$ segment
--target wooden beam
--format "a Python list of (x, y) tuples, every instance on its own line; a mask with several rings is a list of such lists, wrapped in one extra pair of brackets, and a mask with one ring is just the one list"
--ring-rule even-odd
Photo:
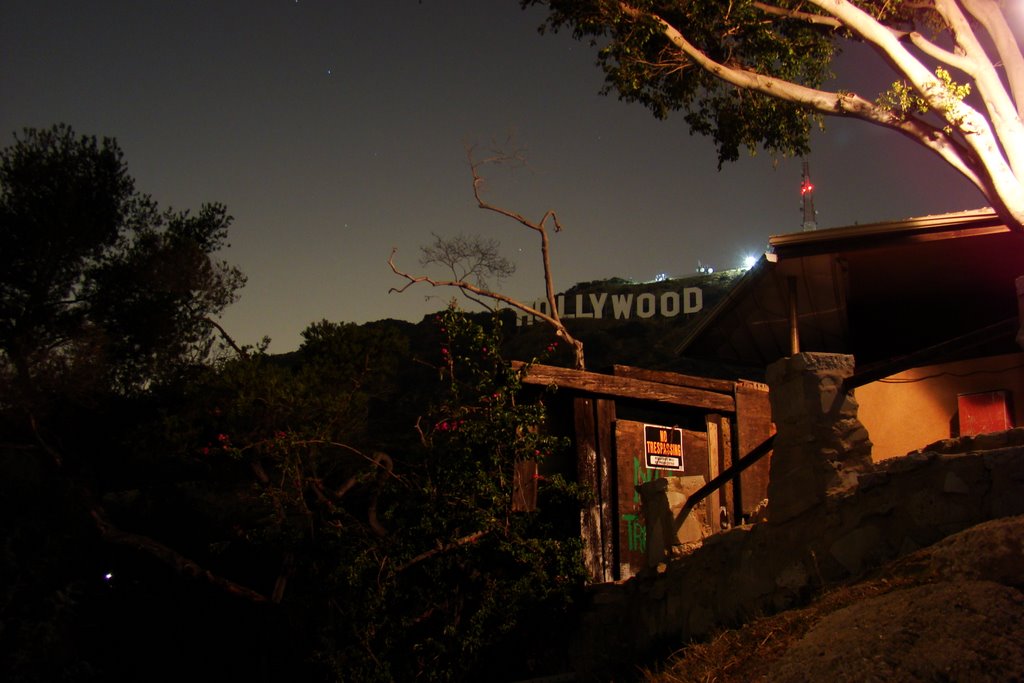
[(773, 450), (774, 446), (775, 435), (773, 434), (760, 444), (702, 487), (693, 493), (686, 501), (683, 507), (676, 516), (674, 521), (676, 530), (680, 528), (688, 515), (694, 507), (718, 489), (727, 482), (733, 479)]
[[(565, 389), (581, 391), (597, 395), (649, 401), (696, 408), (719, 412), (735, 412), (735, 401), (733, 396), (694, 388), (675, 386), (623, 377), (542, 365), (532, 365), (523, 380), (527, 384), (547, 386), (553, 385)], [(513, 367), (522, 367), (523, 362), (513, 361)]]
[(615, 376), (629, 377), (634, 379), (678, 386), (683, 386), (732, 394), (734, 389), (735, 381), (700, 377), (673, 372), (650, 370), (629, 366), (615, 364), (612, 371)]

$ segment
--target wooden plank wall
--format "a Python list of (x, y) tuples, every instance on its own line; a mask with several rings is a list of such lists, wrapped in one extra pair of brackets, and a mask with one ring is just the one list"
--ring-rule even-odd
[[(708, 482), (733, 464), (732, 421), (726, 416), (715, 414), (706, 415), (707, 443), (709, 469)], [(723, 528), (722, 523), (721, 508), (726, 511), (726, 521), (731, 527), (734, 516), (734, 484), (730, 483), (709, 496), (709, 521), (713, 531), (719, 531)]]
[(626, 420), (616, 420), (615, 425), (618, 515), (617, 522), (617, 536), (619, 551), (618, 578), (623, 579), (634, 575), (646, 566), (646, 522), (641, 513), (641, 500), (635, 486), (662, 477), (701, 476), (708, 482), (707, 435), (702, 432), (682, 430), (683, 439), (684, 467), (683, 471), (667, 471), (647, 468), (644, 456), (644, 423)]
[(614, 462), (615, 443), (612, 431), (615, 418), (615, 406), (612, 400), (577, 395), (573, 400), (574, 429), (576, 437), (577, 473), (579, 483), (594, 492), (594, 498), (590, 505), (581, 510), (581, 532), (584, 549), (584, 560), (592, 580), (596, 582), (616, 581), (618, 561), (615, 555), (616, 545), (614, 536), (616, 508), (615, 492), (616, 488)]
[[(642, 423), (616, 420), (616, 399), (647, 401), (662, 405), (706, 411), (704, 432), (684, 431), (685, 476), (703, 476), (707, 482), (773, 433), (767, 387), (757, 382), (719, 380), (616, 365), (613, 376), (541, 365), (533, 365), (524, 379), (524, 383), (543, 386), (556, 385), (571, 397), (578, 481), (595, 493), (593, 502), (582, 511), (580, 519), (586, 566), (593, 582), (607, 582), (627, 578), (644, 566), (645, 531), (635, 485), (666, 473), (647, 469), (643, 460)], [(708, 519), (714, 531), (721, 530), (720, 508), (726, 508), (728, 524), (738, 524), (766, 496), (769, 464), (769, 457), (708, 498)]]
[[(775, 432), (771, 417), (768, 385), (761, 383), (742, 380), (736, 383), (735, 393), (737, 409), (737, 457), (742, 457)], [(740, 474), (737, 499), (731, 508), (738, 517), (748, 517), (767, 495), (771, 456), (768, 455)]]
[[(563, 389), (582, 392), (610, 398), (627, 398), (669, 405), (700, 408), (705, 410), (731, 413), (735, 411), (735, 401), (731, 394), (691, 386), (687, 383), (672, 384), (638, 379), (629, 376), (607, 375), (538, 364), (531, 366), (528, 373), (523, 379), (524, 383), (544, 386), (555, 385)], [(514, 361), (514, 367), (523, 365)]]

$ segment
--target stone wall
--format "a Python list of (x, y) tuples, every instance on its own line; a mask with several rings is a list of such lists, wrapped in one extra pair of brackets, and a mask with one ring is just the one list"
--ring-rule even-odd
[(871, 444), (866, 430), (857, 418), (857, 403), (851, 391), (843, 391), (843, 381), (854, 373), (854, 359), (849, 355), (803, 353), (777, 361), (767, 369), (766, 378), (769, 385), (772, 416), (776, 431), (768, 488), (769, 522), (780, 523), (793, 518), (822, 503), (827, 495), (840, 493), (855, 485), (857, 474), (871, 467)]
[(707, 538), (699, 548), (623, 582), (593, 587), (589, 606), (572, 638), (569, 651), (574, 670), (584, 679), (609, 678), (617, 668), (755, 617), (801, 604), (823, 586), (856, 577), (886, 561), (931, 544), (951, 534), (990, 519), (1024, 513), (1024, 429), (939, 442), (907, 455), (871, 465), (867, 435), (856, 420), (856, 403), (840, 390), (842, 378), (853, 368), (847, 357), (802, 354), (769, 371), (773, 393), (782, 388), (772, 402), (779, 432), (772, 464), (768, 522), (740, 527)]

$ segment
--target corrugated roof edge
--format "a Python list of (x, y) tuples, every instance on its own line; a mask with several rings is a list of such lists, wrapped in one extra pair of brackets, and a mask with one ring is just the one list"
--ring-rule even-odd
[(786, 256), (785, 251), (791, 248), (803, 255), (810, 251), (826, 252), (831, 250), (837, 243), (855, 241), (866, 238), (920, 236), (944, 231), (954, 228), (958, 230), (985, 229), (993, 228), (1010, 231), (990, 206), (977, 209), (892, 221), (782, 234), (769, 237), (769, 250), (734, 286), (716, 306), (691, 327), (675, 349), (676, 355), (683, 354), (693, 341), (718, 319), (722, 311), (727, 310), (753, 286), (760, 276), (782, 257)]
[(988, 207), (978, 209), (906, 219), (898, 221), (882, 222), (776, 235), (769, 237), (769, 249), (777, 254), (791, 248), (797, 248), (805, 252), (817, 245), (824, 247), (839, 242), (846, 242), (869, 238), (891, 237), (897, 239), (947, 231), (951, 229), (968, 230), (995, 228), (1009, 231), (994, 210)]

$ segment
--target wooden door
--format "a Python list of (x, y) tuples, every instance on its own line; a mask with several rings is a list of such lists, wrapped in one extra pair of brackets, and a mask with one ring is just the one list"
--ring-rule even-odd
[(709, 469), (706, 433), (687, 430), (682, 430), (683, 442), (683, 469), (670, 471), (648, 468), (645, 461), (644, 438), (645, 423), (625, 420), (615, 420), (615, 443), (617, 484), (617, 544), (619, 565), (618, 578), (625, 579), (638, 573), (646, 565), (646, 521), (642, 515), (640, 496), (636, 487), (655, 478), (666, 477), (703, 477), (707, 482)]

